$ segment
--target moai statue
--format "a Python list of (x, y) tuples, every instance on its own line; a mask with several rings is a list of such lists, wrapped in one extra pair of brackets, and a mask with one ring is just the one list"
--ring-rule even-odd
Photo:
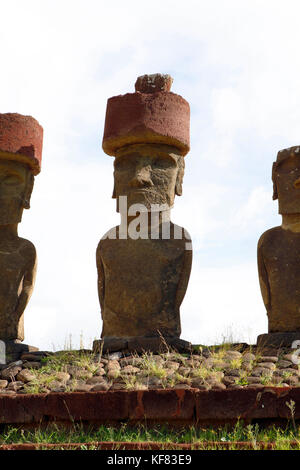
[(277, 159), (273, 164), (272, 176), (274, 192), (273, 199), (278, 199), (279, 205), (279, 212), (282, 216), (282, 224), (265, 232), (260, 238), (258, 245), (258, 266), (260, 286), (268, 317), (268, 333), (258, 336), (257, 344), (261, 346), (276, 346), (291, 347), (294, 340), (300, 340), (300, 147), (296, 146), (278, 152)]
[(36, 251), (34, 245), (29, 241), (18, 236), (18, 225), (21, 221), (23, 209), (29, 209), (31, 193), (33, 188), (34, 178), (40, 171), (42, 151), (43, 129), (35, 119), (29, 116), (7, 113), (9, 114), (0, 114), (0, 339), (5, 345), (8, 356), (15, 359), (24, 351), (36, 350), (36, 348), (23, 344), (24, 336), (24, 311), (33, 290), (36, 268)]
[(168, 75), (155, 74), (138, 77), (135, 86), (135, 92), (113, 97), (108, 100), (102, 149), (109, 155), (114, 156), (114, 185), (113, 196), (117, 201), (117, 210), (121, 216), (121, 225), (112, 229), (100, 240), (96, 255), (98, 275), (98, 289), (103, 325), (101, 340), (94, 341), (95, 351), (101, 346), (104, 351), (141, 350), (159, 351), (165, 344), (179, 351), (188, 350), (191, 346), (189, 342), (181, 340), (180, 307), (188, 285), (192, 260), (191, 241), (187, 232), (170, 221), (170, 209), (173, 205), (175, 195), (181, 196), (184, 171), (184, 157), (189, 150), (189, 125), (190, 115), (189, 104), (180, 96), (169, 91), (173, 79)]

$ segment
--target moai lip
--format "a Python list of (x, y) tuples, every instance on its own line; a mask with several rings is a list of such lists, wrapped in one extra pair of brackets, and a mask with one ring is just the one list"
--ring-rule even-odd
[(278, 199), (280, 213), (282, 217), (282, 225), (272, 228), (263, 233), (258, 242), (258, 268), (260, 285), (263, 299), (266, 308), (268, 319), (268, 333), (258, 336), (258, 344), (262, 346), (274, 346), (291, 347), (293, 341), (300, 340), (300, 211), (300, 190), (299, 186), (300, 170), (300, 146), (295, 146), (278, 152), (277, 159), (274, 163), (272, 171), (273, 189), (273, 199)]
[[(169, 91), (172, 81), (171, 76), (157, 74), (138, 77), (136, 84), (136, 92), (108, 99), (103, 142), (103, 148), (106, 153), (114, 156), (114, 187), (113, 196), (117, 201), (117, 209), (121, 216), (121, 225), (112, 229), (100, 240), (97, 250), (98, 289), (103, 323), (102, 342), (96, 341), (94, 345), (95, 350), (102, 346), (106, 350), (147, 350), (158, 351), (164, 348), (164, 342), (181, 351), (189, 349), (190, 343), (181, 340), (180, 307), (186, 291), (191, 270), (192, 254), (189, 237), (183, 228), (172, 223), (169, 214), (176, 195), (181, 196), (185, 163), (184, 156), (189, 151), (189, 104), (180, 96)], [(131, 232), (137, 221), (131, 210), (138, 204), (141, 217), (139, 234)], [(127, 205), (124, 211), (123, 204), (124, 197)]]
[(21, 221), (23, 210), (30, 208), (30, 198), (34, 183), (34, 176), (40, 172), (41, 168), (43, 129), (34, 118), (14, 113), (0, 114), (0, 340), (5, 344), (7, 356), (16, 360), (21, 353), (35, 348), (22, 344), (24, 337), (24, 311), (32, 293), (35, 279), (37, 258), (34, 245), (29, 241), (18, 236), (18, 225)]

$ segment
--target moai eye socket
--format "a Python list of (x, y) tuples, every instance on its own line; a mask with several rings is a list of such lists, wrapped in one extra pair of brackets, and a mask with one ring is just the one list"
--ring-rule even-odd
[(176, 167), (176, 162), (171, 156), (167, 155), (159, 155), (153, 159), (151, 163), (151, 167), (154, 169), (167, 169)]

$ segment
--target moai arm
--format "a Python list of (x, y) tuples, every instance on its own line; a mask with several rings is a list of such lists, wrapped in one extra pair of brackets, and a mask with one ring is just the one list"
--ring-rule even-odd
[(99, 243), (96, 254), (96, 258), (98, 277), (98, 295), (101, 309), (103, 312), (104, 306), (104, 298), (105, 286), (104, 271), (100, 250), (100, 243)]
[[(190, 276), (191, 269), (192, 263), (192, 250), (190, 245), (190, 249), (186, 249), (184, 255), (184, 260), (181, 273), (180, 280), (178, 284), (178, 286), (176, 294), (175, 307), (177, 311), (178, 311), (183, 300), (186, 292)], [(187, 242), (188, 246), (192, 242)]]
[(264, 261), (263, 254), (262, 236), (259, 241), (258, 244), (257, 254), (258, 270), (260, 287), (263, 300), (267, 313), (270, 311), (271, 303), (270, 287), (269, 285), (268, 276)]
[(23, 278), (22, 289), (19, 296), (18, 301), (17, 307), (15, 313), (18, 319), (20, 318), (24, 311), (30, 299), (34, 286), (36, 274), (37, 264), (37, 258), (36, 251), (34, 245), (30, 243), (26, 248), (25, 254), (29, 258)]

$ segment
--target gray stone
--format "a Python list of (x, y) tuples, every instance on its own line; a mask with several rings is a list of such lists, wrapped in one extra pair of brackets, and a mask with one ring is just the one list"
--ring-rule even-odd
[(285, 360), (279, 360), (277, 364), (277, 367), (280, 368), (288, 368), (292, 366), (292, 362)]
[(12, 380), (21, 370), (22, 369), (21, 366), (14, 366), (2, 370), (1, 373), (1, 378), (3, 379), (7, 379)]
[(259, 362), (258, 364), (257, 362), (257, 367), (259, 367), (266, 368), (270, 370), (274, 370), (276, 369), (276, 365), (272, 362)]
[(259, 362), (270, 363), (276, 363), (278, 361), (278, 357), (276, 356), (261, 356), (259, 360)]
[(100, 383), (100, 382), (96, 384), (91, 388), (91, 391), (97, 392), (100, 391), (105, 391), (109, 390), (110, 386), (109, 387), (108, 383), (104, 382)]
[(35, 379), (36, 377), (34, 374), (27, 369), (23, 369), (18, 373), (16, 377), (17, 379), (18, 380), (25, 383), (29, 382)]

